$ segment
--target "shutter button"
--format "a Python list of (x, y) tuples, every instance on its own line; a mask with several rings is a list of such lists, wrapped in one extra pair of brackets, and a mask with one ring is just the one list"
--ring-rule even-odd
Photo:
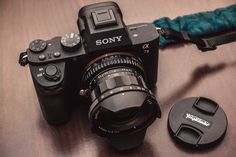
[(59, 79), (61, 75), (60, 71), (57, 67), (56, 65), (48, 65), (45, 70), (44, 77), (49, 80), (51, 81), (55, 81)]

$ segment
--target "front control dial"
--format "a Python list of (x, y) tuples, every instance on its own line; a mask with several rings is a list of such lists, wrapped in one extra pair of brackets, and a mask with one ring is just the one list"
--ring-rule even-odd
[(70, 51), (70, 52), (78, 50), (78, 49), (81, 45), (81, 40), (79, 35), (74, 33), (71, 33), (67, 34), (61, 38), (61, 43), (62, 49), (66, 51)]
[(48, 80), (52, 81), (56, 81), (61, 77), (61, 73), (57, 66), (55, 65), (49, 65), (47, 66), (46, 67), (44, 73), (44, 77)]
[(39, 39), (32, 41), (29, 46), (29, 49), (33, 52), (37, 53), (41, 52), (46, 49), (47, 45), (46, 41)]

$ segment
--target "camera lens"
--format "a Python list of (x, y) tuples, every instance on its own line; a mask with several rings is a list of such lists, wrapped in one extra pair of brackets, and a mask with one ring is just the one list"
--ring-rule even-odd
[(135, 109), (131, 108), (132, 109), (128, 109), (120, 111), (116, 113), (112, 116), (110, 117), (112, 118), (111, 121), (115, 123), (119, 123), (126, 122), (128, 120), (132, 119), (138, 112), (138, 108)]
[(138, 58), (128, 53), (120, 53), (111, 53), (99, 57), (87, 65), (84, 72), (83, 79), (90, 92), (90, 96), (92, 101), (89, 112), (89, 117), (93, 131), (98, 135), (110, 138), (129, 135), (135, 132), (140, 132), (146, 130), (149, 125), (158, 117), (160, 117), (160, 110), (156, 100), (151, 91), (147, 87), (144, 80), (144, 72), (141, 60)]

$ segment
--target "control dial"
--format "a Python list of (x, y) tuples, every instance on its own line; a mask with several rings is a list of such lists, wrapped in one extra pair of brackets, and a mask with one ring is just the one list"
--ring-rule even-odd
[(52, 81), (57, 81), (61, 76), (60, 70), (58, 69), (56, 65), (48, 65), (45, 69), (44, 73), (44, 77), (49, 80)]
[(62, 49), (66, 51), (70, 51), (70, 52), (78, 50), (81, 45), (81, 39), (79, 35), (75, 33), (70, 33), (68, 34), (67, 34), (61, 38), (61, 41)]
[(32, 41), (29, 46), (29, 49), (34, 52), (37, 53), (38, 53), (46, 49), (47, 44), (46, 41), (39, 39)]

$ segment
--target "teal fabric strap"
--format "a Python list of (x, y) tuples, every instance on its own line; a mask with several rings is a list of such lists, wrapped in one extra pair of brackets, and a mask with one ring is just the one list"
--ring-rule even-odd
[[(203, 12), (190, 15), (180, 16), (172, 20), (168, 17), (164, 17), (160, 19), (155, 20), (153, 23), (154, 23), (156, 27), (165, 28), (170, 28), (176, 31), (181, 32), (183, 31), (188, 33), (190, 36), (197, 37), (202, 37), (210, 35), (213, 35), (222, 32), (231, 30), (236, 29), (236, 5), (231, 5), (231, 6), (224, 8), (217, 9), (213, 11)], [(179, 41), (172, 40), (168, 40), (163, 37), (160, 37), (160, 47), (162, 48), (171, 43), (175, 43)]]

